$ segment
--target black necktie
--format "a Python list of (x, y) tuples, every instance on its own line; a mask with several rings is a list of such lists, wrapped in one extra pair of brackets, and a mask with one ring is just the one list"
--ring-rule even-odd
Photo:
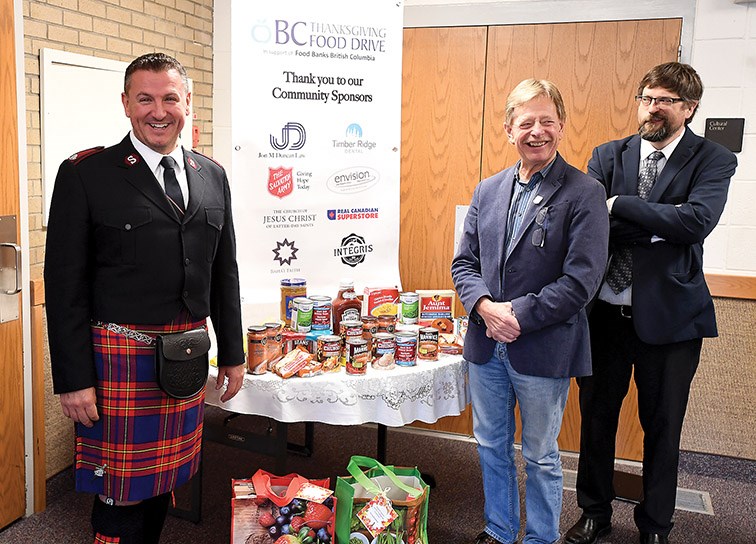
[(164, 156), (160, 163), (164, 170), (163, 176), (165, 185), (165, 192), (171, 201), (182, 214), (183, 214), (185, 210), (183, 197), (176, 175), (175, 170), (176, 162), (171, 156)]
[[(623, 247), (614, 252), (607, 276), (606, 281), (616, 295), (625, 290), (632, 283), (632, 250), (628, 247)], [(665, 156), (659, 151), (655, 151), (644, 161), (644, 165), (638, 180), (638, 196), (644, 200), (646, 200), (657, 177), (657, 162)]]

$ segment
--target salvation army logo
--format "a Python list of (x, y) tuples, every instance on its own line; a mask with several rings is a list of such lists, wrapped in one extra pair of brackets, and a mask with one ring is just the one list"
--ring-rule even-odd
[(363, 237), (354, 233), (352, 233), (342, 239), (341, 244), (339, 248), (334, 249), (334, 257), (339, 257), (343, 263), (349, 266), (354, 267), (363, 262), (367, 254), (373, 251), (373, 244), (367, 244)]
[(291, 265), (292, 260), (297, 260), (296, 253), (300, 250), (294, 246), (294, 241), (290, 242), (285, 237), (284, 240), (280, 242), (276, 241), (276, 247), (272, 250), (274, 254), (273, 260), (278, 261), (280, 266), (287, 265)]
[(293, 177), (292, 172), (293, 168), (286, 168), (282, 167), (274, 168), (269, 167), (268, 192), (272, 195), (279, 198), (283, 198), (291, 194), (293, 190)]

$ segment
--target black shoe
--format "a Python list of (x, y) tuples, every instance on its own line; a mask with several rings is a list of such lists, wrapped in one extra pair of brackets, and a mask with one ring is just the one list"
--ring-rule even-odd
[(669, 544), (669, 540), (668, 536), (655, 533), (648, 533), (640, 532), (640, 544)]
[(602, 523), (594, 519), (588, 518), (583, 515), (573, 527), (569, 529), (565, 535), (564, 540), (566, 544), (595, 544), (600, 536), (607, 534), (611, 531), (611, 522), (606, 522)]
[(500, 542), (485, 532), (481, 532), (476, 538), (473, 544), (501, 544)]

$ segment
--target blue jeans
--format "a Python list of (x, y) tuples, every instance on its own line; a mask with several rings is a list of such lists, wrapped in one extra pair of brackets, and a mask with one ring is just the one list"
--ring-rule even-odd
[(469, 364), (469, 377), (473, 411), (473, 425), (482, 471), (485, 500), (484, 515), (486, 523), (485, 532), (505, 544), (516, 543), (520, 527), (520, 512), (516, 465), (514, 460), (515, 402), (519, 404), (523, 428), (522, 441), (522, 452), (526, 465), (526, 533), (524, 543), (550, 544), (560, 539), (559, 522), (562, 503), (562, 468), (557, 441), (569, 388), (569, 378), (548, 378), (519, 374), (510, 365), (505, 344), (499, 343), (488, 363), (481, 365)]

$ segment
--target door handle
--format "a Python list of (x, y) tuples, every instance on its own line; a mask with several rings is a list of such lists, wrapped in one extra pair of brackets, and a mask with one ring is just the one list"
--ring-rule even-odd
[(21, 247), (14, 243), (4, 242), (0, 242), (0, 248), (8, 247), (12, 249), (15, 253), (15, 287), (11, 290), (7, 290), (3, 291), (4, 294), (11, 295), (15, 295), (21, 291)]

